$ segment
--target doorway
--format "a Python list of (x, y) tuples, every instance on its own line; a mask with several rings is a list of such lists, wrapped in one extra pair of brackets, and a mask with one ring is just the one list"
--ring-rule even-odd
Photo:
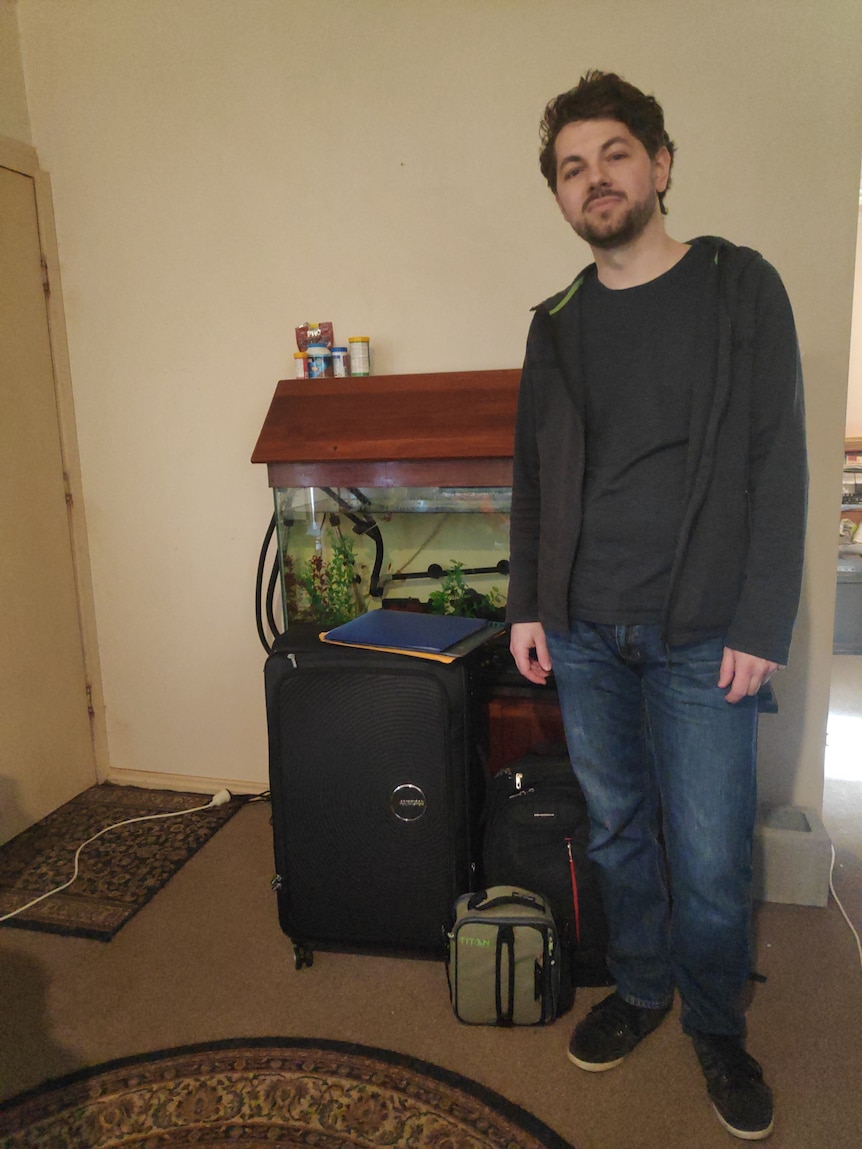
[(0, 844), (98, 781), (90, 719), (91, 700), (85, 663), (69, 508), (71, 495), (59, 419), (47, 301), (46, 264), (42, 252), (35, 175), (0, 165), (0, 484), (4, 493), (0, 505), (0, 605), (3, 639), (0, 649)]
[[(831, 683), (824, 771), (823, 819), (835, 847), (835, 865), (833, 876), (836, 891), (857, 931), (862, 930), (862, 654), (834, 653), (832, 657)], [(847, 420), (845, 438), (862, 449), (862, 191), (860, 191), (860, 208), (857, 235), (856, 264), (848, 387)], [(855, 519), (862, 519), (862, 514), (842, 511)], [(862, 526), (855, 536), (862, 543)], [(851, 624), (854, 632), (858, 630), (857, 620)]]

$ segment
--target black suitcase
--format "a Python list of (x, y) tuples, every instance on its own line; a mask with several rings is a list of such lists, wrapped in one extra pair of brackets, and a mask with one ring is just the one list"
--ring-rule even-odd
[(589, 823), (584, 795), (574, 775), (567, 754), (552, 755), (531, 754), (496, 774), (489, 783), (484, 820), (484, 835), (482, 855), (482, 878), (484, 885), (513, 884), (538, 891), (548, 899), (558, 930), (562, 957), (559, 1013), (572, 1007), (576, 987), (612, 984), (606, 965), (607, 932), (595, 867), (587, 855)]
[(270, 779), (279, 922), (293, 943), (296, 966), (311, 965), (313, 949), (406, 952), (445, 959), (447, 933), (456, 896), (476, 888), (484, 778), (476, 733), (473, 658), (469, 655), (450, 664), (409, 656), (321, 643), (315, 625), (295, 624), (277, 640), (265, 666)]

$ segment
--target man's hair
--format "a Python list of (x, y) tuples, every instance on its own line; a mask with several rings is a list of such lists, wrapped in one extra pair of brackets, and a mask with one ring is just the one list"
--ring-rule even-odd
[[(672, 165), (676, 147), (665, 130), (663, 109), (655, 98), (645, 94), (616, 74), (590, 70), (580, 80), (577, 86), (559, 95), (547, 104), (540, 126), (541, 149), (539, 166), (552, 191), (556, 194), (557, 172), (555, 145), (558, 134), (569, 123), (586, 120), (611, 119), (623, 123), (635, 138), (642, 143), (650, 157), (654, 159), (662, 145), (668, 149)], [(670, 185), (670, 175), (665, 191), (658, 193), (661, 212), (665, 215), (664, 196)]]

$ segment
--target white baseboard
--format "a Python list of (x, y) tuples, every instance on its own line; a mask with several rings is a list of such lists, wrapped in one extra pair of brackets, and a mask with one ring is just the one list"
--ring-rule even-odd
[(224, 788), (237, 795), (256, 795), (268, 790), (269, 786), (267, 780), (258, 782), (196, 776), (190, 776), (157, 772), (110, 768), (105, 781), (115, 784), (142, 787), (146, 788), (213, 795)]

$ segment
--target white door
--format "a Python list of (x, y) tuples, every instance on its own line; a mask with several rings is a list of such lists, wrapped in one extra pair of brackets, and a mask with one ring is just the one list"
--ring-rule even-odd
[(0, 166), (0, 844), (97, 781), (67, 505), (33, 178)]

